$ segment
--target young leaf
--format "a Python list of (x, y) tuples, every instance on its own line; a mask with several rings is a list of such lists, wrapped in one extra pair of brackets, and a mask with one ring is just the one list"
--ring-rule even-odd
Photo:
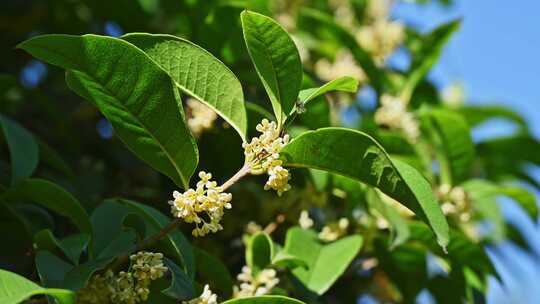
[(284, 251), (303, 260), (307, 265), (307, 267), (298, 267), (293, 270), (293, 274), (308, 288), (312, 291), (320, 295), (326, 292), (346, 269), (357, 254), (361, 247), (363, 238), (357, 235), (353, 236), (349, 236), (329, 244), (323, 244), (319, 241), (318, 236), (313, 230), (305, 230), (298, 227), (293, 227), (287, 231)]
[(246, 264), (251, 267), (253, 274), (255, 275), (271, 264), (274, 254), (274, 248), (273, 243), (269, 235), (265, 233), (261, 232), (251, 237), (248, 241), (248, 245), (246, 249)]
[(221, 303), (223, 304), (304, 304), (304, 302), (294, 299), (283, 296), (261, 296), (257, 297), (248, 297), (246, 298), (232, 299)]
[(325, 128), (314, 131), (308, 131), (296, 138), (283, 149), (281, 154), (286, 166), (293, 167), (305, 167), (319, 169), (346, 176), (377, 188), (385, 194), (401, 203), (412, 211), (431, 227), (437, 237), (439, 244), (444, 247), (448, 241), (448, 225), (428, 182), (417, 170), (402, 162), (396, 160), (392, 161), (384, 150), (375, 140), (365, 133), (353, 130), (341, 128)]
[(334, 91), (339, 91), (352, 93), (356, 93), (358, 89), (358, 80), (352, 77), (348, 76), (344, 76), (333, 80), (327, 83), (320, 87), (307, 89), (300, 91), (298, 98), (300, 102), (305, 104), (321, 95)]
[(120, 37), (138, 47), (161, 66), (171, 77), (180, 89), (210, 107), (233, 127), (245, 141), (247, 121), (242, 87), (239, 81), (230, 69), (210, 53), (197, 45), (187, 40), (170, 35), (157, 35), (142, 33), (133, 33)]
[(269, 17), (250, 11), (243, 11), (241, 14), (241, 19), (244, 37), (248, 51), (258, 74), (269, 97), (276, 117), (279, 125), (283, 123), (286, 117), (294, 107), (301, 85), (303, 75), (300, 57), (297, 49), (292, 39), (285, 30), (277, 23)]
[(443, 181), (452, 185), (456, 185), (468, 178), (475, 156), (475, 151), (469, 127), (465, 119), (458, 113), (448, 110), (439, 109), (431, 111), (427, 115), (434, 134), (435, 143), (439, 151), (439, 162), (441, 166), (441, 174)]
[(186, 188), (198, 162), (198, 154), (195, 142), (185, 123), (179, 95), (169, 75), (142, 51), (124, 40), (94, 35), (75, 36), (69, 35), (43, 35), (27, 40), (18, 46), (39, 59), (68, 70), (66, 78), (69, 87), (81, 96), (95, 104), (113, 125), (116, 133), (134, 153), (154, 168), (168, 176), (177, 184)]
[(48, 288), (44, 288), (17, 274), (0, 269), (0, 303), (7, 304), (17, 304), (25, 300), (34, 295), (45, 294), (53, 297), (61, 304), (75, 304), (75, 294), (71, 291), (63, 289)]
[(442, 25), (431, 32), (422, 38), (422, 44), (418, 53), (414, 57), (410, 68), (408, 77), (402, 87), (401, 94), (403, 100), (409, 100), (415, 88), (431, 69), (434, 64), (436, 63), (440, 56), (444, 47), (454, 32), (458, 30), (460, 26), (460, 20), (456, 20)]
[(11, 160), (12, 184), (14, 184), (32, 175), (38, 164), (39, 156), (39, 150), (38, 145), (33, 135), (13, 120), (0, 114), (0, 124), (7, 142)]
[(61, 215), (68, 217), (79, 230), (84, 233), (91, 234), (92, 229), (88, 215), (86, 211), (75, 197), (59, 186), (51, 182), (41, 179), (27, 179), (6, 191), (0, 198), (0, 201), (6, 201), (12, 203), (18, 203), (26, 201), (30, 201), (41, 205), (56, 212)]

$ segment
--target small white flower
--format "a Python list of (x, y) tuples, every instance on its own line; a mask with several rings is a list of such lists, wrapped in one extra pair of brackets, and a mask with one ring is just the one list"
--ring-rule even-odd
[(336, 223), (324, 226), (320, 233), (319, 234), (319, 239), (329, 242), (334, 241), (343, 236), (346, 235), (349, 224), (349, 220), (346, 218), (342, 218)]
[(212, 128), (213, 123), (217, 118), (217, 114), (213, 110), (202, 103), (192, 98), (188, 98), (186, 102), (188, 116), (187, 123), (189, 128), (193, 134), (197, 137), (201, 135), (205, 130)]
[(181, 303), (186, 304), (217, 304), (217, 295), (212, 293), (210, 289), (208, 284), (207, 283), (204, 287), (203, 293), (197, 298), (188, 301), (184, 301)]
[(379, 125), (385, 125), (392, 129), (401, 130), (411, 142), (416, 142), (420, 134), (419, 125), (412, 113), (408, 112), (404, 101), (399, 98), (385, 94), (381, 96), (381, 106), (376, 111), (374, 116), (375, 122)]
[(303, 210), (300, 215), (299, 221), (298, 221), (301, 228), (303, 229), (307, 229), (311, 228), (314, 224), (314, 222), (309, 216), (309, 214), (307, 210)]
[(325, 59), (321, 59), (316, 62), (315, 67), (315, 71), (318, 76), (323, 80), (330, 81), (338, 78), (344, 76), (350, 76), (355, 78), (363, 82), (366, 78), (364, 71), (359, 67), (350, 51), (344, 49), (340, 49), (337, 53), (333, 62), (332, 63)]
[(279, 279), (275, 276), (277, 276), (277, 272), (273, 269), (265, 269), (259, 272), (255, 278), (252, 274), (252, 269), (248, 266), (243, 266), (242, 271), (237, 277), (237, 278), (240, 283), (239, 287), (237, 286), (233, 286), (233, 298), (239, 298), (255, 296), (261, 296), (266, 294), (272, 290), (279, 282)]

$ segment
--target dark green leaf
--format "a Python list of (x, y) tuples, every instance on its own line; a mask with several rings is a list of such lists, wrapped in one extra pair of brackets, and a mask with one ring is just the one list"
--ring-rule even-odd
[(71, 235), (61, 240), (57, 240), (50, 229), (46, 229), (38, 232), (34, 237), (34, 241), (38, 249), (43, 249), (51, 251), (57, 248), (59, 248), (65, 255), (74, 265), (78, 265), (81, 253), (85, 250), (90, 240), (90, 235), (86, 234), (77, 234)]
[(45, 287), (56, 288), (63, 287), (65, 276), (74, 266), (61, 259), (50, 252), (42, 250), (37, 252), (35, 261), (37, 270), (42, 283)]
[(91, 234), (92, 229), (88, 215), (77, 199), (68, 192), (59, 186), (51, 182), (41, 179), (27, 179), (6, 191), (0, 198), (0, 200), (6, 201), (12, 203), (20, 203), (26, 201), (30, 201), (41, 205), (64, 216), (68, 217), (81, 232)]
[(172, 281), (170, 286), (166, 289), (162, 291), (165, 294), (176, 299), (181, 300), (186, 300), (191, 299), (195, 297), (195, 291), (191, 279), (172, 261), (164, 257), (164, 263), (167, 267), (172, 277)]
[(245, 141), (247, 122), (242, 86), (234, 74), (220, 61), (207, 51), (187, 40), (169, 35), (155, 35), (143, 33), (133, 33), (120, 37), (138, 47), (159, 64), (172, 78), (181, 90), (194, 97), (211, 108), (228, 122), (239, 134)]
[(305, 304), (298, 300), (282, 296), (260, 296), (258, 297), (252, 297), (236, 299), (229, 300), (221, 303), (224, 304)]
[(32, 175), (38, 164), (39, 156), (39, 152), (38, 145), (33, 135), (13, 120), (0, 114), (0, 124), (7, 142), (11, 159), (12, 185)]
[(279, 125), (281, 125), (294, 106), (300, 89), (303, 75), (299, 53), (292, 39), (282, 27), (269, 17), (254, 12), (244, 11), (241, 15), (242, 26), (247, 49), (272, 104), (273, 109)]
[(249, 238), (246, 250), (246, 264), (252, 268), (254, 275), (261, 271), (271, 264), (274, 254), (274, 248), (273, 243), (269, 235), (263, 232), (256, 234)]
[(157, 170), (167, 175), (179, 185), (187, 188), (198, 161), (197, 149), (194, 140), (185, 123), (179, 95), (169, 75), (142, 51), (124, 40), (94, 35), (75, 36), (67, 35), (43, 35), (27, 40), (18, 46), (39, 59), (68, 70), (66, 78), (69, 87), (77, 93), (97, 106), (113, 125), (116, 133), (134, 153)]
[(232, 294), (232, 290), (234, 283), (233, 278), (225, 265), (217, 258), (211, 255), (205, 251), (196, 247), (194, 247), (195, 256), (197, 264), (197, 274), (201, 279), (202, 282), (212, 282), (212, 290), (224, 297), (229, 298)]
[(319, 169), (346, 176), (377, 188), (390, 197), (396, 200), (411, 210), (432, 228), (436, 235), (439, 243), (444, 247), (448, 240), (448, 225), (428, 182), (417, 170), (402, 162), (396, 160), (392, 161), (381, 146), (370, 136), (361, 132), (342, 128), (325, 128), (315, 131), (309, 131), (296, 138), (283, 149), (281, 153), (287, 167), (305, 167)]

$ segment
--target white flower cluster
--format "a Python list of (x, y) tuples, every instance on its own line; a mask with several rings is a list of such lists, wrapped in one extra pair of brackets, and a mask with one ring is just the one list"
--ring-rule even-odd
[(168, 269), (163, 264), (163, 255), (159, 253), (146, 252), (142, 251), (130, 256), (132, 263), (128, 271), (122, 271), (115, 275), (112, 270), (108, 270), (103, 274), (97, 274), (91, 277), (86, 286), (77, 293), (77, 304), (106, 304), (110, 303), (129, 304), (136, 304), (147, 300), (149, 293), (149, 287), (152, 281), (162, 277)]
[(374, 118), (376, 123), (379, 125), (385, 125), (391, 128), (403, 131), (404, 133), (411, 142), (416, 142), (420, 134), (419, 125), (413, 114), (407, 111), (407, 106), (405, 102), (399, 98), (385, 94), (381, 96), (381, 106), (376, 110)]
[[(223, 229), (220, 223), (225, 209), (231, 209), (233, 205), (229, 204), (232, 199), (232, 194), (223, 192), (223, 188), (217, 185), (216, 181), (211, 181), (212, 175), (203, 171), (199, 172), (200, 181), (196, 184), (196, 189), (189, 189), (183, 193), (176, 191), (173, 194), (174, 200), (170, 201), (172, 215), (178, 218), (182, 218), (186, 223), (195, 223), (196, 227), (192, 231), (193, 236), (203, 236), (211, 232), (214, 233)], [(205, 217), (209, 218), (209, 221), (205, 220)]]
[(389, 20), (389, 15), (391, 3), (387, 0), (370, 0), (366, 10), (369, 23), (361, 27), (356, 34), (357, 41), (365, 50), (371, 54), (377, 64), (382, 65), (387, 57), (405, 40), (405, 27), (401, 22)]
[(302, 210), (298, 221), (301, 228), (303, 229), (307, 229), (311, 228), (314, 224), (314, 221), (311, 219), (307, 210)]
[(268, 173), (269, 177), (264, 187), (265, 190), (274, 189), (280, 197), (283, 192), (289, 191), (291, 187), (288, 183), (290, 176), (288, 170), (282, 167), (282, 162), (279, 158), (281, 149), (289, 142), (289, 135), (280, 136), (280, 131), (274, 121), (270, 122), (265, 118), (256, 127), (257, 131), (263, 133), (258, 137), (252, 138), (251, 142), (243, 144), (246, 163), (251, 167), (251, 174), (259, 175), (258, 174)]
[(323, 80), (330, 81), (346, 75), (346, 76), (350, 76), (362, 81), (367, 80), (364, 72), (357, 64), (352, 54), (348, 50), (342, 49), (337, 52), (337, 53), (333, 62), (331, 62), (326, 59), (321, 59), (316, 62), (315, 67), (315, 71), (318, 76)]
[(261, 271), (255, 276), (253, 276), (251, 268), (248, 266), (244, 266), (241, 273), (236, 278), (241, 282), (240, 287), (236, 286), (233, 287), (233, 298), (241, 298), (255, 296), (261, 296), (266, 294), (279, 283), (279, 279), (276, 277), (277, 273), (274, 269), (265, 269)]
[(186, 102), (188, 116), (187, 123), (189, 128), (194, 136), (198, 137), (206, 130), (212, 128), (213, 123), (217, 119), (217, 115), (212, 109), (200, 102), (192, 98), (188, 98)]
[(465, 191), (462, 187), (457, 186), (452, 188), (449, 184), (441, 184), (437, 190), (437, 195), (439, 199), (442, 203), (441, 208), (445, 215), (449, 215), (456, 216), (460, 221), (467, 222), (471, 219), (472, 215), (471, 207)]
[(197, 298), (187, 301), (183, 301), (182, 304), (217, 304), (217, 295), (212, 293), (210, 289), (208, 284), (207, 283), (204, 287), (203, 293)]
[(320, 233), (319, 234), (319, 239), (323, 240), (328, 242), (337, 240), (339, 238), (347, 234), (347, 230), (349, 226), (349, 220), (346, 218), (342, 218), (336, 223), (324, 226)]

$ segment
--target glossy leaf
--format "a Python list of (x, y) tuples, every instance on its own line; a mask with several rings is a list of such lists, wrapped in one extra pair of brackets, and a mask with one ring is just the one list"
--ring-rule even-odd
[(441, 166), (441, 173), (443, 182), (453, 185), (459, 184), (469, 177), (475, 156), (475, 151), (469, 127), (466, 121), (460, 114), (447, 110), (433, 110), (428, 115), (433, 130), (437, 148), (439, 151), (439, 162)]
[(46, 229), (37, 233), (34, 237), (34, 242), (36, 243), (36, 247), (40, 249), (54, 250), (55, 248), (59, 248), (71, 262), (75, 265), (79, 264), (79, 259), (82, 253), (86, 248), (89, 243), (90, 239), (90, 235), (86, 234), (74, 234), (67, 237), (59, 241), (53, 234), (51, 230)]
[(438, 60), (444, 47), (454, 32), (458, 30), (460, 26), (460, 20), (455, 20), (440, 26), (426, 35), (421, 39), (421, 45), (419, 50), (414, 56), (411, 66), (409, 70), (409, 74), (402, 88), (401, 95), (404, 100), (409, 100), (415, 88), (431, 69)]
[(154, 168), (168, 176), (180, 186), (187, 187), (198, 162), (197, 149), (194, 140), (185, 123), (179, 95), (168, 74), (142, 51), (124, 40), (94, 35), (75, 36), (69, 35), (43, 35), (27, 40), (18, 46), (39, 59), (67, 70), (66, 79), (68, 86), (78, 94), (96, 105), (112, 124), (116, 133), (134, 153)]
[(381, 146), (367, 134), (353, 130), (341, 128), (324, 128), (314, 131), (309, 131), (296, 138), (283, 149), (281, 154), (286, 166), (293, 167), (308, 167), (327, 171), (348, 177), (377, 188), (390, 197), (396, 200), (408, 208), (431, 227), (437, 237), (439, 244), (444, 247), (448, 240), (448, 225), (428, 182), (417, 170), (402, 162), (396, 160), (392, 161)]
[(8, 145), (11, 160), (12, 184), (14, 184), (32, 175), (38, 164), (39, 158), (39, 150), (38, 145), (33, 135), (15, 121), (5, 116), (0, 115), (0, 127), (2, 128), (4, 136)]
[(69, 290), (49, 288), (44, 288), (17, 274), (0, 269), (0, 303), (7, 304), (17, 304), (25, 300), (34, 295), (45, 294), (53, 297), (61, 304), (75, 304), (75, 294)]
[(194, 246), (194, 255), (196, 259), (197, 267), (197, 275), (201, 278), (203, 282), (212, 282), (212, 290), (226, 298), (230, 297), (232, 295), (232, 291), (235, 281), (227, 268), (219, 259), (207, 252)]
[(320, 295), (326, 292), (343, 273), (360, 250), (362, 243), (362, 237), (357, 235), (353, 236), (349, 236), (329, 244), (320, 243), (317, 233), (311, 230), (305, 230), (298, 227), (293, 227), (288, 230), (285, 243), (284, 251), (303, 260), (307, 264), (307, 268), (303, 267), (297, 267), (292, 272), (307, 288)]
[(26, 179), (10, 189), (3, 194), (0, 199), (12, 203), (18, 203), (28, 201), (39, 204), (59, 214), (69, 218), (78, 229), (84, 233), (91, 234), (92, 230), (88, 214), (77, 199), (63, 188), (51, 182), (41, 179)]
[(191, 279), (172, 261), (164, 257), (164, 263), (171, 275), (172, 279), (170, 286), (161, 292), (167, 295), (178, 300), (186, 300), (191, 299), (195, 297), (195, 291), (193, 287)]
[(255, 275), (271, 264), (274, 254), (274, 248), (273, 243), (269, 235), (265, 233), (258, 233), (249, 238), (248, 243), (246, 250), (246, 259), (247, 265), (251, 267), (252, 270)]
[(300, 90), (303, 74), (299, 53), (292, 39), (285, 30), (277, 23), (269, 17), (250, 11), (244, 11), (241, 15), (241, 19), (244, 37), (249, 54), (266, 91), (270, 99), (274, 112), (279, 124), (283, 122), (294, 106)]
[(247, 124), (246, 112), (241, 84), (234, 74), (220, 61), (209, 52), (187, 40), (170, 35), (157, 35), (142, 33), (133, 33), (120, 37), (138, 47), (161, 66), (171, 77), (181, 90), (207, 105), (228, 122), (239, 134), (245, 140)]
[(320, 96), (333, 91), (337, 91), (353, 93), (357, 93), (359, 81), (352, 77), (348, 76), (344, 76), (329, 82), (320, 87), (307, 89), (300, 91), (298, 99), (304, 104)]
[(294, 299), (282, 296), (261, 296), (257, 297), (252, 297), (236, 299), (229, 300), (221, 303), (224, 304), (304, 304), (304, 302)]
[(35, 261), (38, 274), (42, 283), (46, 287), (55, 288), (59, 288), (64, 287), (64, 280), (66, 275), (69, 271), (73, 269), (73, 265), (65, 261), (48, 251), (41, 250), (36, 253)]

